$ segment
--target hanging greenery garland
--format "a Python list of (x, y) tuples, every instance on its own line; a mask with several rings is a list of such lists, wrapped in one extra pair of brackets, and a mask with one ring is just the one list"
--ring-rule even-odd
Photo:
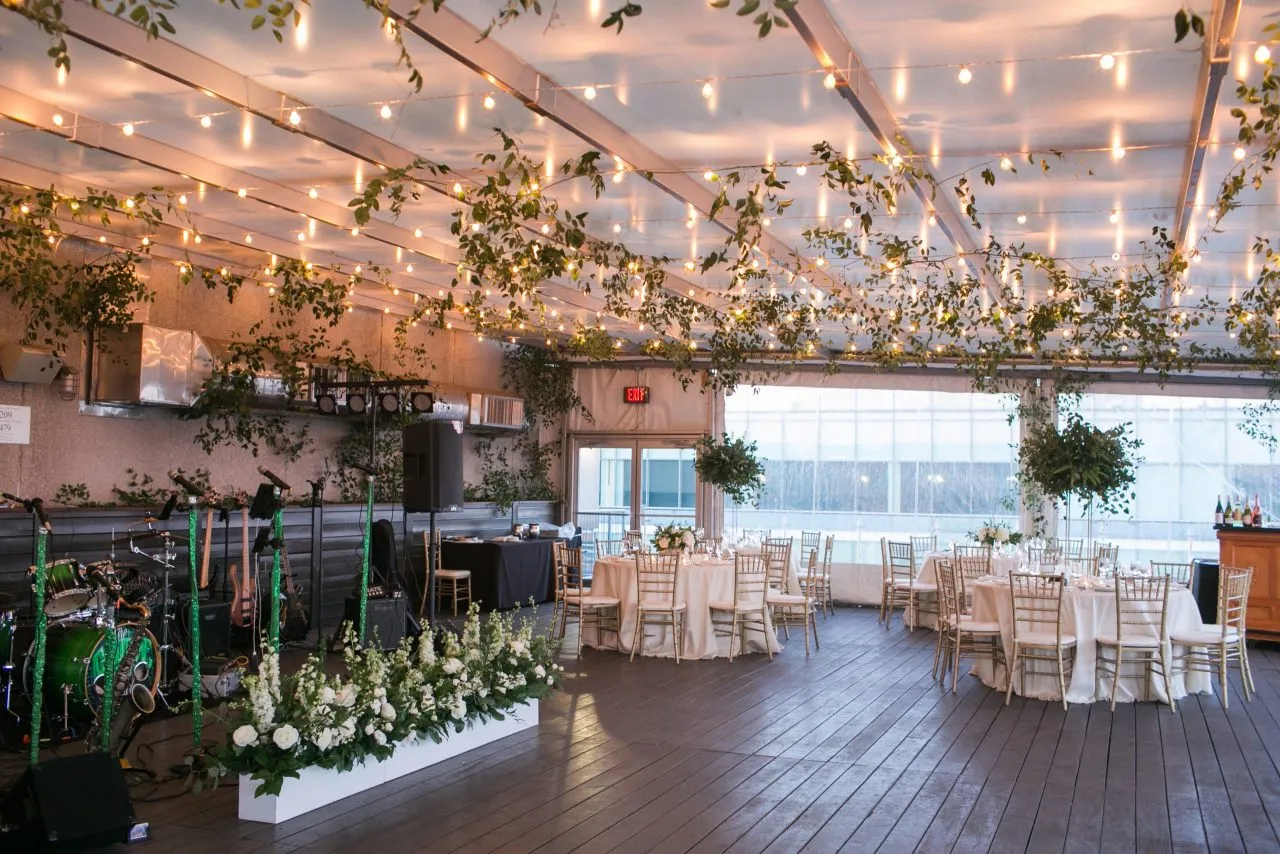
[(757, 503), (765, 483), (765, 463), (757, 455), (758, 443), (724, 433), (720, 442), (709, 436), (700, 437), (695, 446), (695, 472), (701, 481), (721, 489), (729, 497), (740, 504)]
[(1086, 422), (1076, 413), (1069, 413), (1061, 426), (1053, 422), (1036, 425), (1019, 447), (1018, 458), (1021, 475), (1039, 487), (1043, 495), (1053, 500), (1056, 505), (1075, 497), (1087, 508), (1110, 514), (1126, 514), (1135, 496), (1136, 468), (1143, 461), (1138, 452), (1143, 442), (1130, 435), (1131, 424), (1127, 423), (1104, 430)]

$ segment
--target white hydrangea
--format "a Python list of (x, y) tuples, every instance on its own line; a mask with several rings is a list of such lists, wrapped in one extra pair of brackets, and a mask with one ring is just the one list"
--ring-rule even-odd
[(682, 533), (681, 539), (684, 545), (689, 548), (694, 547), (696, 540), (694, 532), (687, 530)]
[(325, 685), (321, 690), (318, 697), (319, 703), (326, 705), (330, 705), (335, 702), (337, 696), (333, 689)]
[(534, 667), (534, 673), (536, 677), (541, 678), (546, 677), (546, 671), (544, 667), (540, 664)]

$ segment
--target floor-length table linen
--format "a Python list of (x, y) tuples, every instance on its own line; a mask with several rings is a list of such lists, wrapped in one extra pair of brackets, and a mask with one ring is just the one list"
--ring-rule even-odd
[[(1067, 687), (1067, 700), (1073, 704), (1110, 700), (1111, 678), (1105, 673), (1100, 681), (1096, 678), (1095, 667), (1100, 648), (1097, 643), (1098, 635), (1114, 635), (1116, 630), (1115, 593), (1113, 589), (1082, 589), (1070, 584), (1063, 594), (1061, 626), (1063, 634), (1075, 635), (1077, 641), (1074, 670)], [(973, 618), (980, 622), (998, 622), (1007, 659), (1012, 659), (1013, 611), (1008, 578), (983, 579), (973, 585)], [(1182, 647), (1170, 648), (1168, 637), (1170, 633), (1201, 629), (1202, 623), (1194, 598), (1186, 588), (1177, 586), (1170, 589), (1167, 611), (1165, 643), (1166, 660), (1171, 661), (1170, 652), (1181, 653)], [(1140, 665), (1125, 665), (1121, 673), (1117, 700), (1124, 703), (1143, 698), (1145, 678)], [(1171, 676), (1171, 689), (1176, 700), (1190, 693), (1212, 693), (1212, 681), (1207, 673), (1193, 672)], [(1061, 698), (1056, 675), (1027, 674), (1025, 696), (1058, 702)], [(1004, 691), (1007, 685), (1005, 667), (994, 667), (990, 661), (977, 660), (972, 671), (988, 686)], [(1150, 699), (1168, 702), (1162, 679), (1158, 675), (1153, 679)], [(1014, 692), (1022, 695), (1022, 680), (1015, 677)], [(1153, 617), (1152, 637), (1157, 632)], [(1109, 658), (1113, 650), (1105, 650)]]
[[(937, 585), (936, 566), (941, 559), (954, 559), (953, 553), (948, 551), (937, 551), (926, 554), (914, 580), (924, 584)], [(993, 553), (991, 561), (992, 575), (1003, 577), (1019, 569), (1019, 557), (1015, 554)], [(926, 611), (918, 615), (914, 615), (909, 608), (903, 611), (906, 624), (923, 628), (936, 629), (937, 622), (935, 614)], [(932, 593), (926, 593), (927, 596), (937, 596)]]
[[(682, 558), (678, 576), (676, 598), (686, 604), (682, 658), (697, 659), (728, 656), (730, 647), (729, 634), (717, 634), (712, 623), (709, 606), (711, 602), (732, 602), (735, 597), (734, 562), (696, 555), (691, 558)], [(591, 588), (592, 595), (615, 597), (620, 600), (620, 630), (616, 638), (612, 633), (589, 630), (583, 633), (583, 645), (601, 649), (615, 649), (629, 655), (632, 650), (638, 610), (636, 583), (636, 557), (598, 557), (594, 567)], [(670, 626), (647, 625), (639, 654), (660, 657), (674, 657), (674, 637)], [(746, 652), (765, 652), (760, 632), (748, 629)], [(765, 614), (770, 626), (766, 633), (770, 647), (775, 653), (782, 649), (773, 630), (770, 616)]]

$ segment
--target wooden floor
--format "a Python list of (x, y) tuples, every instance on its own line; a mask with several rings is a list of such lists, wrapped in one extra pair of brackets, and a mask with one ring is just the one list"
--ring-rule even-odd
[(543, 702), (541, 727), (276, 827), (237, 822), (235, 788), (162, 800), (167, 792), (138, 789), (138, 813), (152, 822), (155, 840), (130, 850), (201, 852), (473, 852), (952, 851), (1045, 852), (1280, 851), (1280, 653), (1260, 646), (1250, 652), (1260, 696), (1247, 705), (1234, 687), (1228, 713), (1212, 695), (1184, 700), (1177, 715), (1156, 704), (1072, 707), (1014, 698), (1012, 705), (971, 678), (962, 679), (958, 694), (942, 693), (928, 678), (934, 641), (931, 632), (880, 628), (871, 610), (841, 609), (821, 627), (823, 649), (806, 660), (796, 640), (772, 663), (762, 656), (701, 662), (637, 659), (588, 650), (579, 663), (568, 657), (565, 690)]

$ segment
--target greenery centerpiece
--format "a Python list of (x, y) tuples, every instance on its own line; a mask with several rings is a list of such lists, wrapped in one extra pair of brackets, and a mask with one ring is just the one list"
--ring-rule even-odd
[(285, 778), (299, 778), (301, 770), (311, 766), (348, 772), (361, 760), (389, 758), (398, 746), (428, 739), (439, 744), (452, 732), (461, 733), (469, 721), (500, 720), (518, 705), (544, 696), (557, 684), (562, 668), (554, 663), (552, 645), (546, 636), (534, 634), (532, 619), (516, 625), (511, 614), (494, 614), (482, 622), (473, 604), (460, 638), (446, 630), (403, 641), (396, 650), (385, 652), (374, 646), (360, 648), (349, 634), (343, 654), (345, 673), (326, 674), (320, 655), (312, 655), (294, 675), (281, 676), (278, 654), (265, 649), (258, 675), (246, 677), (247, 698), (233, 704), (227, 741), (215, 751), (216, 760), (208, 772), (211, 783), (228, 774), (246, 774), (261, 782), (254, 795), (279, 794)]
[(1007, 524), (988, 521), (975, 532), (970, 534), (971, 538), (980, 544), (992, 547), (997, 547), (1007, 545), (1017, 545), (1022, 541), (1023, 535), (1019, 532), (1012, 532)]
[(669, 524), (657, 528), (651, 542), (655, 549), (661, 552), (679, 551), (686, 549), (692, 549), (696, 543), (696, 535), (693, 528), (675, 524)]
[(1111, 514), (1128, 513), (1131, 502), (1136, 496), (1132, 488), (1136, 480), (1136, 467), (1143, 461), (1138, 451), (1143, 442), (1128, 434), (1131, 424), (1127, 422), (1105, 430), (1088, 423), (1078, 413), (1069, 413), (1061, 426), (1052, 422), (1036, 425), (1019, 447), (1018, 457), (1021, 479), (1058, 506), (1065, 502), (1069, 535), (1071, 498), (1083, 501), (1091, 516), (1095, 509)]

